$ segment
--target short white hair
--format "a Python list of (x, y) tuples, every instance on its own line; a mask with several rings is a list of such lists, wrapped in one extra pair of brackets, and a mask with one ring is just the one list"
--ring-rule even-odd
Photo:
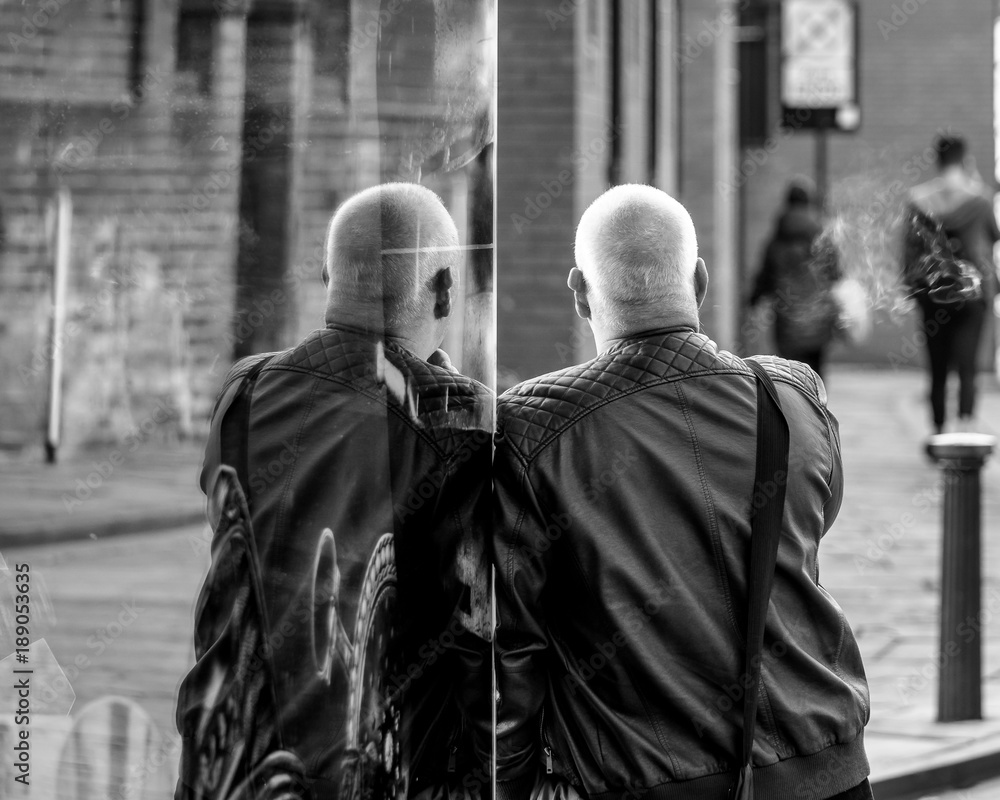
[(575, 244), (575, 261), (588, 285), (588, 294), (594, 293), (601, 308), (614, 320), (626, 315), (630, 309), (694, 298), (694, 276), (698, 254), (696, 232), (690, 215), (678, 201), (663, 191), (647, 185), (627, 184), (611, 188), (595, 200), (583, 214), (577, 229)]
[(458, 233), (454, 222), (438, 195), (417, 183), (387, 183), (367, 189), (351, 197), (339, 207), (331, 219), (326, 240), (326, 268), (329, 278), (328, 296), (343, 301), (382, 307), (386, 329), (397, 329), (415, 324), (432, 301), (431, 281), (440, 270), (451, 267), (453, 281), (458, 281), (459, 246)]

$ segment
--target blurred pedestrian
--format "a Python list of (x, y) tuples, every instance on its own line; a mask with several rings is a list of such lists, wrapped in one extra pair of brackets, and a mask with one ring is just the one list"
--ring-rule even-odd
[(903, 273), (905, 284), (921, 308), (931, 382), (930, 397), (934, 432), (943, 432), (946, 421), (946, 386), (949, 372), (956, 369), (959, 379), (958, 427), (968, 429), (972, 426), (975, 409), (976, 358), (988, 301), (995, 293), (995, 276), (992, 249), (1000, 237), (993, 209), (993, 192), (983, 184), (962, 136), (942, 135), (935, 142), (939, 175), (911, 189), (906, 219)]
[(777, 352), (781, 357), (806, 363), (822, 376), (825, 351), (837, 332), (839, 309), (833, 290), (841, 275), (838, 254), (829, 236), (824, 234), (822, 222), (813, 202), (810, 189), (802, 182), (792, 182), (788, 188), (784, 207), (778, 217), (750, 298), (751, 308), (764, 299), (771, 300), (775, 320), (774, 333)]

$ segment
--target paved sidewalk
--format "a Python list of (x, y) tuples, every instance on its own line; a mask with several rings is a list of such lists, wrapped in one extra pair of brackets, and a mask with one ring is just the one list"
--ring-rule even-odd
[(47, 465), (38, 460), (17, 459), (0, 462), (0, 548), (156, 530), (204, 521), (205, 502), (198, 486), (203, 447), (193, 444), (160, 445), (149, 442), (131, 452), (123, 448), (110, 446), (62, 463)]
[[(821, 582), (840, 603), (859, 638), (871, 686), (872, 716), (867, 739), (879, 800), (923, 796), (942, 786), (1000, 772), (1000, 454), (989, 462), (983, 474), (984, 526), (984, 722), (936, 724), (936, 711), (941, 510), (939, 472), (922, 453), (928, 429), (924, 373), (833, 366), (827, 379), (831, 407), (841, 423), (847, 485), (841, 516), (820, 549)], [(147, 445), (115, 466), (101, 452), (77, 462), (48, 467), (42, 464), (0, 463), (0, 548), (137, 531), (152, 531), (204, 520), (204, 501), (196, 485), (202, 451), (194, 445), (170, 448)], [(1000, 433), (1000, 391), (991, 376), (981, 376), (980, 419), (983, 432)]]
[[(873, 771), (873, 784), (884, 789), (877, 797), (919, 797), (949, 783), (1000, 771), (1000, 455), (990, 460), (983, 472), (983, 559), (984, 721), (936, 724), (939, 663), (938, 618), (940, 598), (941, 490), (940, 472), (923, 454), (924, 443), (930, 430), (924, 373), (834, 367), (827, 379), (830, 406), (840, 421), (846, 476), (845, 497), (840, 516), (820, 548), (820, 580), (842, 606), (859, 639), (871, 688), (872, 714), (866, 738)], [(1000, 391), (991, 375), (980, 377), (979, 430), (1000, 435)]]

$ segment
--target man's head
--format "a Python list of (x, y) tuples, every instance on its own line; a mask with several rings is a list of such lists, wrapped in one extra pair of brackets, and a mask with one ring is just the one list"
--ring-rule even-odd
[(406, 183), (388, 183), (365, 190), (343, 203), (333, 216), (328, 230), (323, 278), (327, 288), (326, 322), (345, 322), (381, 332), (387, 336), (422, 343), (435, 339), (431, 351), (439, 345), (445, 334), (447, 318), (451, 309), (451, 288), (458, 274), (459, 254), (457, 228), (438, 196), (421, 185)]
[(690, 215), (679, 202), (660, 190), (645, 185), (621, 185), (608, 190), (589, 206), (578, 224), (575, 247), (576, 268), (571, 270), (568, 283), (575, 295), (578, 314), (590, 320), (599, 341), (670, 324), (698, 326), (698, 310), (707, 289), (707, 274), (704, 263), (698, 256), (696, 234)]
[(947, 135), (941, 135), (935, 141), (934, 146), (939, 170), (943, 171), (951, 167), (964, 167), (966, 163), (967, 148), (966, 141), (961, 136)]

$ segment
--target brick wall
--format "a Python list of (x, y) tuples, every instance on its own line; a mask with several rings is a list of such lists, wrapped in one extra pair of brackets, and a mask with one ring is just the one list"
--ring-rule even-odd
[[(232, 288), (229, 276), (235, 240), (234, 211), (240, 148), (236, 102), (228, 94), (242, 90), (242, 76), (234, 81), (228, 73), (232, 60), (222, 61), (209, 97), (177, 96), (174, 91), (174, 50), (175, 2), (148, 4), (144, 37), (134, 39), (134, 4), (63, 3), (58, 13), (43, 14), (40, 1), (0, 8), (0, 42), (3, 46), (0, 145), (1, 200), (8, 236), (0, 264), (5, 369), (19, 378), (6, 382), (0, 393), (0, 437), (8, 447), (38, 447), (44, 425), (52, 258), (45, 223), (47, 206), (58, 184), (70, 188), (74, 206), (65, 357), (63, 430), (66, 449), (121, 440), (139, 428), (151, 437), (170, 438), (192, 434), (204, 420), (220, 376), (211, 374), (211, 362), (224, 346)], [(215, 45), (222, 51), (242, 48), (231, 27), (220, 25)], [(36, 26), (34, 35), (26, 38), (25, 18)]]
[(575, 17), (577, 39), (576, 108), (575, 158), (572, 164), (574, 195), (574, 212), (563, 238), (568, 244), (557, 298), (561, 309), (569, 309), (571, 326), (567, 343), (561, 339), (556, 354), (557, 360), (539, 365), (539, 372), (567, 366), (594, 357), (596, 349), (589, 323), (577, 316), (572, 308), (572, 297), (565, 284), (566, 274), (574, 264), (572, 250), (576, 223), (586, 207), (608, 187), (612, 147), (624, 145), (621, 126), (616, 126), (612, 117), (611, 86), (611, 46), (612, 28), (609, 2), (603, 0), (583, 9)]
[(505, 0), (499, 4), (498, 171), (497, 179), (498, 303), (498, 367), (500, 387), (560, 366), (561, 354), (573, 351), (573, 309), (565, 281), (572, 264), (572, 245), (576, 214), (573, 186), (575, 178), (573, 158), (576, 135), (576, 64), (574, 43), (577, 27), (585, 22), (586, 4), (561, 13), (558, 0)]
[(680, 132), (679, 198), (691, 214), (698, 236), (699, 254), (706, 262), (710, 277), (709, 291), (701, 310), (703, 328), (724, 347), (729, 349), (733, 344), (731, 316), (734, 312), (732, 273), (735, 265), (732, 248), (735, 225), (735, 198), (716, 188), (735, 143), (731, 126), (735, 95), (731, 93), (732, 34), (736, 3), (710, 0), (685, 0), (681, 4), (676, 53), (679, 61), (680, 104), (678, 109)]
[[(588, 324), (576, 317), (565, 281), (572, 266), (576, 224), (586, 207), (610, 185), (612, 154), (618, 153), (617, 182), (648, 182), (653, 178), (650, 152), (653, 55), (651, 2), (622, 3), (619, 24), (621, 55), (619, 122), (613, 120), (611, 78), (613, 29), (611, 3), (605, 0), (576, 3), (551, 1), (535, 3), (506, 1), (500, 5), (498, 239), (500, 243), (498, 277), (500, 387), (592, 357), (595, 348)], [(672, 131), (660, 129), (658, 140), (662, 159), (676, 159)], [(659, 80), (659, 91), (669, 98), (668, 88)]]

